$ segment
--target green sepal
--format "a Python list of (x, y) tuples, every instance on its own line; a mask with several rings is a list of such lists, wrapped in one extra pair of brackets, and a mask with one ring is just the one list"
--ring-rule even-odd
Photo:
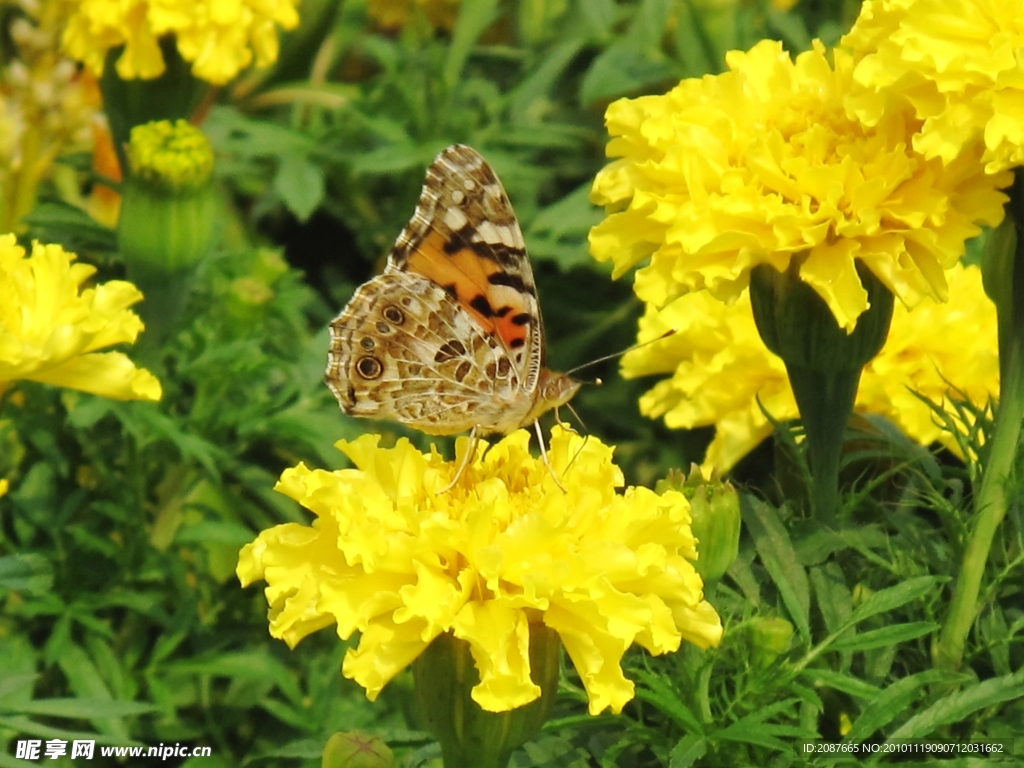
[(437, 636), (413, 664), (414, 686), (418, 712), (424, 726), (433, 733), (440, 743), (445, 768), (505, 768), (514, 750), (535, 737), (551, 714), (558, 685), (560, 640), (556, 632), (542, 625), (530, 625), (530, 662), (531, 678), (542, 690), (540, 697), (529, 704), (504, 712), (486, 712), (471, 697), (471, 690), (480, 680), (468, 643), (448, 633)]
[(781, 273), (765, 263), (751, 270), (750, 289), (754, 319), (760, 335), (767, 347), (787, 364), (818, 371), (859, 370), (879, 353), (887, 338), (894, 304), (893, 293), (869, 270), (857, 262), (857, 272), (868, 295), (868, 307), (860, 316), (852, 333), (848, 333), (839, 325), (827, 304), (810, 285), (800, 279), (798, 262), (793, 260), (788, 270)]

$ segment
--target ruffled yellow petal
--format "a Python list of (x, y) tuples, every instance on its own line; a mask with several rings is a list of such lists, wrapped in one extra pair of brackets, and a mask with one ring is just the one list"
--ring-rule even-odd
[[(660, 495), (642, 488), (618, 492), (623, 477), (608, 446), (555, 428), (548, 453), (551, 466), (569, 491), (560, 490), (544, 463), (529, 454), (529, 432), (519, 430), (489, 448), (482, 443), (453, 488), (439, 493), (453, 480), (458, 463), (418, 452), (404, 439), (391, 449), (381, 449), (374, 434), (338, 444), (357, 468), (333, 472), (312, 471), (301, 465), (285, 472), (277, 488), (317, 515), (311, 527), (290, 524), (265, 531), (242, 550), (237, 571), (243, 585), (266, 579), (271, 633), (293, 645), (305, 635), (335, 621), (341, 638), (360, 632), (359, 646), (347, 653), (342, 672), (363, 685), (371, 699), (438, 635), (449, 632), (467, 641), (481, 678), (472, 695), (484, 709), (503, 712), (535, 700), (541, 692), (530, 676), (529, 653), (530, 625), (543, 623), (559, 632), (584, 680), (594, 713), (609, 707), (618, 712), (633, 693), (620, 668), (621, 655), (635, 641), (656, 654), (676, 650), (684, 634), (705, 647), (719, 641), (723, 629), (716, 613), (703, 600), (701, 579), (691, 564), (697, 555), (686, 498), (673, 490)], [(467, 439), (457, 445), (459, 455), (469, 447)], [(678, 620), (696, 622), (684, 628)]]
[(277, 61), (278, 49), (277, 28), (292, 29), (299, 23), (294, 0), (131, 0), (82, 0), (69, 20), (64, 34), (63, 45), (68, 54), (81, 61), (97, 75), (102, 73), (108, 49), (123, 45), (124, 50), (115, 63), (121, 79), (150, 79), (160, 76), (166, 67), (157, 41), (165, 35), (174, 35), (181, 58), (192, 63), (192, 72), (198, 78), (216, 84), (226, 83), (254, 61), (260, 67)]
[[(840, 325), (851, 331), (868, 302), (855, 267), (860, 260), (908, 307), (927, 296), (942, 300), (946, 291), (944, 274), (964, 253), (964, 240), (979, 233), (978, 223), (993, 225), (1002, 220), (1005, 197), (998, 190), (1011, 182), (1009, 174), (985, 175), (979, 146), (946, 164), (915, 152), (911, 145), (919, 123), (911, 107), (879, 97), (854, 81), (855, 60), (843, 50), (834, 50), (831, 64), (821, 43), (792, 60), (777, 41), (763, 41), (746, 52), (732, 51), (727, 58), (730, 72), (681, 82), (667, 94), (614, 102), (606, 112), (611, 162), (594, 180), (590, 199), (606, 208), (607, 217), (590, 232), (590, 250), (595, 259), (613, 261), (616, 277), (649, 259), (636, 273), (635, 290), (640, 299), (660, 309), (684, 294), (705, 289), (722, 302), (736, 302), (747, 286), (751, 268), (768, 263), (782, 272), (795, 260), (801, 276), (826, 301)], [(870, 126), (848, 113), (857, 98), (874, 109)]]
[[(778, 422), (798, 418), (798, 412), (782, 361), (767, 350), (757, 333), (747, 292), (730, 308), (702, 292), (680, 297), (660, 310), (650, 305), (640, 324), (639, 343), (657, 339), (672, 327), (678, 330), (674, 335), (626, 354), (621, 364), (624, 377), (670, 374), (640, 398), (641, 412), (676, 429), (715, 425), (716, 431), (702, 467), (726, 472), (773, 431), (765, 410)], [(983, 290), (979, 268), (957, 265), (948, 274), (948, 301), (944, 303), (925, 298), (912, 312), (897, 302), (885, 347), (863, 370), (855, 406), (856, 411), (884, 416), (924, 446), (936, 441), (958, 453), (956, 438), (941, 429), (931, 410), (915, 393), (940, 403), (947, 397), (966, 397), (979, 405), (998, 395), (998, 357), (995, 308)]]
[(158, 380), (146, 370), (137, 368), (122, 352), (95, 352), (116, 344), (133, 342), (142, 328), (142, 321), (128, 308), (143, 297), (131, 282), (114, 281), (87, 288), (81, 287), (95, 272), (94, 267), (71, 262), (76, 257), (56, 245), (33, 244), (31, 257), (17, 244), (13, 235), (2, 235), (0, 239), (0, 382), (24, 379), (76, 389), (116, 399), (161, 399), (161, 389)]
[(1020, 22), (1024, 15), (1022, 0), (868, 0), (851, 31), (840, 43), (854, 54), (856, 61), (855, 79), (870, 91), (852, 102), (859, 117), (872, 124), (892, 102), (909, 104), (924, 125), (913, 140), (914, 147), (928, 157), (939, 157), (947, 164), (979, 142), (985, 147), (982, 161), (990, 174), (1024, 163), (1024, 29)]

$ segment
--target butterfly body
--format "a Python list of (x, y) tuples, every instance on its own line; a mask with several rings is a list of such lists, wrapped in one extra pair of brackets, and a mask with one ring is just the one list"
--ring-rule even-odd
[(533, 276), (520, 228), (502, 185), (486, 161), (472, 148), (456, 144), (443, 151), (430, 166), (416, 212), (392, 249), (385, 272), (361, 286), (332, 324), (326, 379), (344, 412), (353, 416), (394, 420), (433, 435), (449, 435), (467, 431), (506, 434), (535, 421), (541, 414), (570, 400), (581, 384), (545, 367), (543, 327)]

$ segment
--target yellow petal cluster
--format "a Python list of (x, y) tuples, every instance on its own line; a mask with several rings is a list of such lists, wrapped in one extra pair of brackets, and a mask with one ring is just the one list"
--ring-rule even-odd
[(163, 74), (165, 65), (159, 44), (160, 37), (173, 35), (182, 58), (192, 64), (192, 72), (198, 78), (214, 84), (224, 84), (253, 62), (260, 67), (276, 62), (279, 48), (277, 26), (287, 30), (298, 26), (296, 0), (81, 0), (68, 21), (63, 40), (65, 50), (73, 57), (83, 62), (97, 75), (102, 74), (108, 50), (120, 46), (125, 46), (116, 63), (117, 74), (123, 79), (151, 79)]
[(615, 159), (595, 179), (590, 199), (607, 209), (607, 217), (590, 232), (591, 254), (600, 261), (613, 260), (616, 277), (649, 257), (634, 279), (636, 294), (658, 308), (687, 292), (706, 289), (721, 301), (734, 302), (748, 284), (750, 268), (766, 262), (782, 272), (796, 258), (801, 277), (825, 300), (841, 326), (852, 331), (868, 297), (854, 267), (858, 259), (910, 307), (926, 296), (945, 298), (945, 273), (964, 252), (964, 240), (980, 232), (975, 223), (998, 224), (1005, 198), (997, 189), (1011, 182), (1008, 174), (986, 177), (976, 155), (963, 154), (949, 166), (923, 157), (909, 146), (919, 124), (910, 108), (885, 110), (870, 128), (847, 113), (846, 104), (855, 88), (851, 55), (837, 49), (830, 64), (820, 43), (792, 60), (777, 42), (765, 40), (746, 52), (732, 51), (727, 58), (730, 72), (683, 81), (667, 94), (615, 101), (605, 113), (611, 139), (606, 152)]
[(0, 391), (11, 381), (23, 379), (80, 390), (111, 398), (158, 400), (162, 396), (159, 381), (148, 371), (137, 368), (124, 353), (96, 351), (116, 344), (133, 342), (142, 328), (142, 321), (128, 308), (143, 297), (131, 282), (112, 281), (86, 288), (82, 286), (95, 271), (92, 266), (72, 262), (75, 256), (56, 245), (33, 244), (31, 256), (9, 235), (0, 235)]
[(367, 15), (380, 27), (387, 29), (395, 29), (405, 26), (411, 19), (416, 9), (423, 13), (430, 26), (436, 29), (452, 29), (458, 16), (462, 0), (369, 0), (367, 7)]
[[(761, 407), (779, 421), (798, 418), (798, 411), (782, 361), (767, 350), (756, 331), (747, 291), (730, 308), (701, 292), (680, 297), (660, 310), (650, 305), (640, 325), (639, 342), (654, 340), (671, 328), (679, 329), (673, 336), (628, 353), (621, 362), (624, 377), (671, 373), (640, 398), (641, 412), (652, 418), (663, 417), (668, 427), (681, 428), (714, 425), (717, 431), (704, 459), (705, 468), (727, 471), (773, 431)], [(924, 446), (936, 441), (958, 453), (954, 437), (941, 430), (929, 407), (913, 394), (918, 393), (937, 403), (952, 393), (981, 405), (998, 395), (999, 375), (995, 307), (983, 291), (980, 269), (958, 265), (949, 272), (949, 300), (943, 304), (927, 298), (912, 312), (897, 302), (888, 339), (880, 354), (864, 368), (856, 401), (855, 411), (884, 416)]]
[[(284, 472), (276, 488), (317, 515), (311, 526), (289, 523), (265, 531), (241, 550), (237, 572), (243, 585), (266, 579), (271, 634), (294, 646), (306, 635), (335, 622), (341, 639), (360, 632), (359, 646), (346, 653), (342, 672), (363, 686), (371, 699), (439, 635), (450, 632), (469, 643), (481, 680), (471, 694), (485, 711), (507, 711), (536, 699), (541, 692), (529, 677), (529, 625), (542, 623), (558, 633), (586, 688), (591, 712), (619, 711), (633, 696), (633, 684), (623, 676), (619, 660), (633, 642), (656, 654), (675, 650), (683, 639), (705, 648), (718, 643), (723, 632), (719, 617), (702, 596), (703, 585), (692, 564), (697, 555), (686, 498), (676, 490), (658, 494), (643, 487), (617, 492), (624, 479), (612, 460), (612, 449), (592, 437), (585, 439), (556, 427), (548, 452), (551, 468), (568, 490), (560, 490), (544, 462), (529, 455), (529, 432), (519, 430), (492, 446), (481, 445), (454, 486), (445, 492), (458, 469), (435, 452), (423, 454), (402, 438), (393, 449), (379, 448), (377, 434), (337, 444), (357, 468), (336, 471), (312, 470), (301, 464)], [(457, 453), (468, 450), (468, 439), (459, 440)]]
[[(915, 149), (929, 157), (941, 157), (947, 164), (975, 143), (984, 142), (982, 161), (990, 174), (1024, 163), (1024, 1), (1015, 0), (871, 0), (864, 3), (853, 29), (840, 42), (856, 56), (855, 80), (881, 95), (908, 101), (924, 125), (913, 141)], [(869, 97), (856, 105), (857, 114), (869, 123), (877, 122), (885, 100)]]

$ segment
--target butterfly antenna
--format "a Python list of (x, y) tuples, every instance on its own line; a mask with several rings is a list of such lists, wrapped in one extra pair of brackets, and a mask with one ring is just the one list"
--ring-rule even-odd
[[(674, 328), (669, 330), (657, 337), (641, 343), (637, 343), (617, 352), (599, 357), (566, 371), (566, 375), (571, 375), (580, 370), (605, 361), (618, 358), (628, 353), (660, 341), (671, 336), (678, 331)], [(601, 383), (598, 379), (597, 383)]]

